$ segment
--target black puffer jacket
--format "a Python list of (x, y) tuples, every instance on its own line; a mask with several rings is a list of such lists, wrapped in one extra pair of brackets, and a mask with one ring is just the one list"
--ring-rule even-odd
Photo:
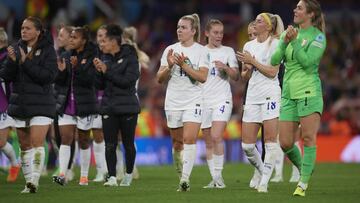
[(55, 100), (53, 87), (52, 85), (56, 76), (58, 68), (57, 69), (56, 54), (54, 48), (52, 36), (49, 32), (44, 32), (36, 47), (33, 51), (33, 55), (32, 59), (27, 58), (23, 64), (19, 65), (20, 55), (19, 46), (27, 53), (27, 46), (25, 42), (21, 40), (14, 46), (16, 52), (17, 58), (16, 62), (14, 62), (8, 58), (1, 68), (0, 73), (0, 77), (9, 82), (12, 82), (12, 92), (10, 96), (8, 111), (8, 114), (16, 118), (20, 118), (24, 119), (31, 118), (35, 116), (44, 116), (52, 118), (55, 116)]
[[(75, 115), (83, 117), (89, 115), (98, 113), (98, 106), (96, 98), (96, 92), (94, 84), (95, 78), (96, 70), (92, 62), (96, 54), (96, 46), (92, 43), (87, 43), (83, 51), (78, 53), (74, 50), (62, 53), (60, 58), (65, 58), (66, 64), (66, 69), (63, 71), (59, 71), (58, 77), (56, 79), (55, 85), (57, 105), (56, 104), (57, 113), (61, 116), (64, 112), (70, 95), (71, 87), (71, 81), (72, 75), (74, 72), (73, 84), (73, 88), (75, 100), (75, 108), (76, 110)], [(72, 69), (70, 62), (70, 56), (77, 56), (78, 62), (78, 66)]]
[(136, 94), (136, 82), (140, 76), (139, 67), (139, 63), (137, 57), (136, 51), (133, 46), (127, 45), (122, 45), (119, 52), (114, 56), (110, 56), (108, 60), (105, 62), (107, 66), (107, 70), (105, 74), (97, 73), (97, 84), (100, 89), (104, 89), (104, 93), (100, 112), (104, 115), (136, 114), (140, 112), (140, 107), (138, 98)]

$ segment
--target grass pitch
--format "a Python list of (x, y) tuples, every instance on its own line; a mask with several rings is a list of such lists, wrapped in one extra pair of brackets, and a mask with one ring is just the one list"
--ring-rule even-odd
[[(39, 191), (35, 194), (19, 194), (24, 187), (24, 180), (21, 173), (16, 183), (9, 184), (5, 182), (6, 178), (5, 174), (0, 174), (0, 203), (13, 203), (17, 202), (28, 203), (46, 203), (59, 202), (63, 203), (78, 202), (98, 202), (102, 203), (109, 202), (149, 202), (153, 203), (162, 202), (237, 202), (247, 203), (258, 202), (264, 203), (273, 202), (314, 202), (318, 203), (323, 202), (359, 202), (360, 198), (360, 164), (317, 164), (315, 171), (305, 198), (291, 196), (295, 189), (296, 184), (288, 182), (291, 169), (289, 165), (285, 165), (284, 172), (284, 182), (278, 183), (270, 183), (269, 188), (269, 193), (265, 194), (260, 194), (256, 191), (247, 187), (253, 172), (253, 168), (249, 165), (245, 164), (226, 164), (224, 168), (223, 175), (227, 187), (224, 189), (203, 189), (202, 187), (210, 182), (210, 177), (207, 166), (198, 166), (194, 167), (190, 182), (191, 188), (190, 192), (176, 192), (178, 181), (174, 168), (170, 166), (139, 167), (140, 175), (140, 180), (134, 180), (131, 187), (114, 187), (106, 188), (100, 183), (89, 182), (89, 186), (79, 186), (78, 181), (79, 177), (65, 186), (61, 186), (52, 182), (51, 175), (41, 178)], [(90, 172), (90, 179), (94, 177), (94, 168)]]

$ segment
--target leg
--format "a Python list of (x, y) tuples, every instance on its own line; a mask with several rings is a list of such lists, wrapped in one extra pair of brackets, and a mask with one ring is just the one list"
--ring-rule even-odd
[(33, 147), (34, 147), (34, 152), (33, 167), (32, 171), (33, 171), (32, 183), (38, 186), (39, 182), (39, 179), (44, 166), (45, 157), (45, 153), (44, 144), (47, 133), (49, 129), (50, 125), (34, 125), (30, 127), (30, 135)]
[(222, 173), (224, 161), (224, 151), (223, 134), (225, 130), (227, 122), (223, 121), (214, 121), (212, 122), (211, 135), (214, 145), (214, 157), (213, 155), (214, 163), (214, 174), (216, 179), (222, 179)]
[(16, 157), (15, 151), (12, 145), (9, 143), (7, 141), (9, 133), (9, 127), (7, 127), (3, 129), (0, 129), (0, 149), (8, 158), (10, 162), (11, 166), (9, 169), (8, 177), (7, 178), (7, 182), (15, 182), (18, 176), (19, 171), (20, 167), (19, 163)]
[(117, 160), (116, 165), (116, 179), (118, 180), (122, 180), (124, 176), (124, 156), (122, 150), (121, 151), (122, 142), (121, 133), (119, 129), (118, 136), (118, 146), (116, 148), (116, 156)]
[(102, 129), (93, 129), (95, 128), (92, 129), (93, 135), (93, 148), (95, 159), (97, 171), (96, 179), (95, 177), (94, 181), (96, 182), (100, 182), (104, 180), (104, 176), (107, 172), (106, 164), (105, 159), (105, 147), (104, 138), (103, 134)]
[(257, 135), (261, 125), (258, 123), (243, 122), (242, 125), (242, 147), (249, 162), (255, 167), (255, 171), (249, 185), (250, 188), (257, 188), (261, 179), (261, 175), (263, 171), (263, 163), (261, 159), (261, 156), (258, 150), (256, 149), (255, 144), (257, 139)]
[(136, 153), (135, 144), (134, 146), (135, 131), (137, 123), (137, 119), (138, 115), (134, 114), (135, 115), (127, 115), (122, 117), (120, 124), (120, 129), (122, 137), (123, 144), (125, 151), (126, 174), (132, 174), (135, 161)]
[[(294, 165), (292, 165), (292, 170), (291, 177), (289, 181), (290, 182), (299, 182), (300, 178), (300, 172), (298, 168)], [(300, 139), (300, 125), (296, 133), (295, 140), (295, 146), (299, 149), (300, 153), (302, 151), (300, 145), (299, 141)]]
[(298, 148), (294, 145), (294, 141), (298, 127), (298, 122), (290, 121), (280, 121), (279, 126), (280, 138), (280, 143), (281, 147), (292, 163), (300, 170), (302, 161), (301, 154)]
[(120, 186), (130, 186), (130, 185), (132, 181), (132, 174), (133, 172), (136, 155), (136, 151), (134, 142), (136, 125), (137, 125), (138, 115), (139, 114), (134, 114), (130, 115), (125, 115), (121, 117), (120, 126), (121, 135), (122, 135), (123, 144), (125, 151), (125, 152), (126, 173), (121, 183), (120, 182)]
[(318, 130), (320, 126), (320, 114), (318, 113), (313, 113), (313, 114), (303, 117), (300, 118), (301, 128), (301, 136), (303, 137), (304, 143), (304, 154), (303, 161), (301, 169), (301, 183), (308, 184), (315, 165), (316, 155), (316, 138)]
[(183, 157), (183, 146), (184, 148), (183, 139), (183, 127), (179, 127), (181, 128), (170, 128), (170, 134), (172, 138), (172, 142), (173, 150), (172, 148), (173, 161), (175, 168), (179, 176), (180, 179), (181, 177), (183, 165), (183, 161), (182, 163)]
[(120, 122), (118, 117), (114, 116), (109, 116), (109, 117), (105, 119), (103, 118), (102, 120), (103, 124), (103, 128), (105, 144), (105, 154), (108, 171), (108, 174), (111, 178), (111, 176), (116, 177), (116, 161), (117, 163), (116, 156), (116, 150), (118, 142), (119, 122)]
[(65, 177), (71, 157), (70, 155), (71, 153), (71, 145), (74, 141), (74, 137), (76, 125), (62, 125), (60, 126), (59, 127), (59, 131), (61, 138), (61, 143), (59, 151), (59, 169), (60, 167), (59, 174), (60, 176)]
[(278, 131), (278, 118), (273, 118), (275, 119), (266, 120), (263, 122), (264, 132), (265, 149), (266, 151), (264, 161), (264, 167), (262, 176), (258, 189), (259, 192), (267, 192), (268, 183), (270, 179), (274, 167), (276, 156), (276, 152), (278, 149), (277, 137)]
[(202, 132), (204, 139), (206, 147), (206, 158), (209, 169), (212, 179), (214, 179), (214, 162), (213, 158), (214, 148), (214, 144), (211, 135), (211, 128), (204, 128), (206, 129), (202, 129)]
[(184, 144), (183, 168), (181, 180), (184, 181), (189, 181), (189, 180), (196, 156), (196, 139), (200, 129), (200, 123), (190, 122), (184, 122), (183, 132)]
[(79, 184), (82, 185), (88, 185), (88, 174), (90, 165), (91, 151), (89, 147), (90, 141), (90, 130), (83, 130), (78, 128), (79, 141), (80, 155), (80, 160), (81, 176)]

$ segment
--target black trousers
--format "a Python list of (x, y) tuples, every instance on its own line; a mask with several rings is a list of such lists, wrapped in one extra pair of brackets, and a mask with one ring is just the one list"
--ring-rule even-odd
[(138, 114), (125, 114), (123, 115), (118, 115), (102, 116), (103, 128), (104, 137), (105, 143), (105, 153), (109, 176), (116, 176), (116, 161), (117, 163), (116, 154), (116, 150), (118, 142), (118, 134), (120, 130), (123, 145), (125, 150), (125, 155), (126, 173), (131, 174), (133, 170), (136, 155), (136, 151), (134, 143), (135, 131), (137, 123)]

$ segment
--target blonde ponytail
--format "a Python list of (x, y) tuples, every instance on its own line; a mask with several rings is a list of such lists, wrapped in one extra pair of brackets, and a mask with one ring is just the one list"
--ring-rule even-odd
[(182, 19), (189, 20), (191, 23), (192, 29), (195, 29), (194, 41), (199, 42), (200, 42), (200, 32), (201, 34), (200, 25), (200, 19), (198, 15), (198, 14), (195, 13), (190, 15), (186, 15), (180, 18)]

